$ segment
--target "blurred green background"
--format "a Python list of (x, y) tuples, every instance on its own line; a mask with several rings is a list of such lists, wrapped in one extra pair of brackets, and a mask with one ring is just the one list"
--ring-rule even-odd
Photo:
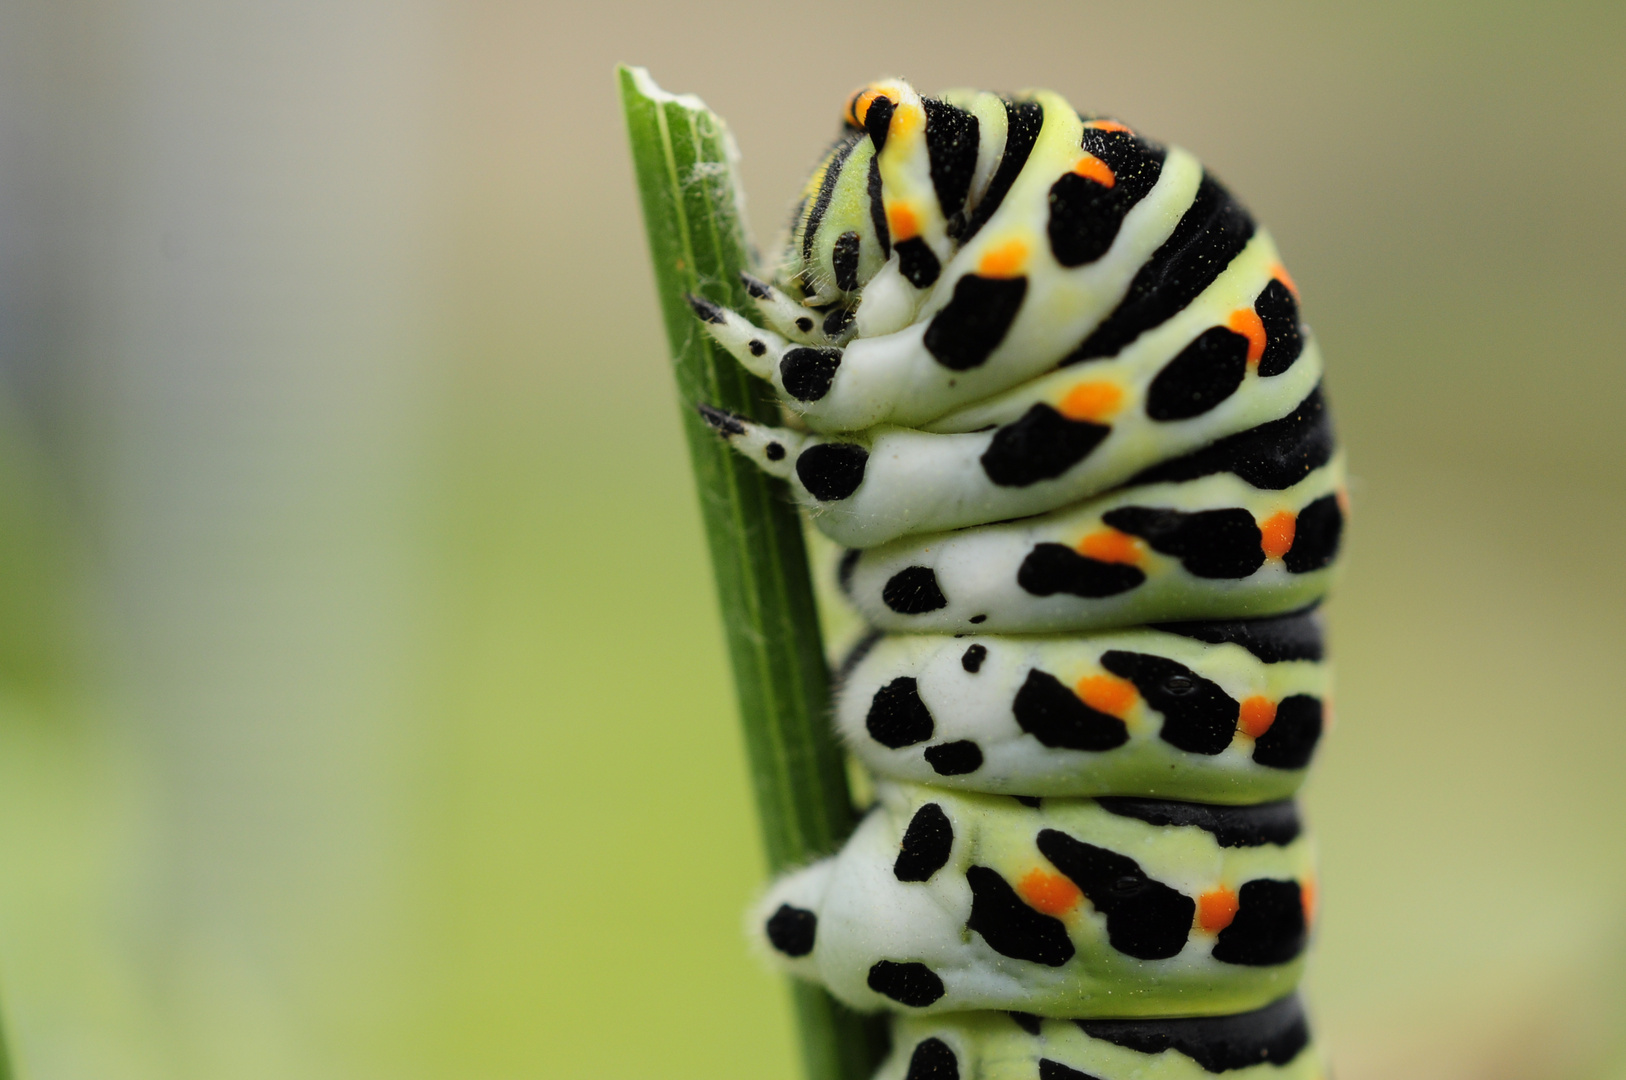
[(1331, 611), (1340, 666), (1339, 719), (1308, 798), (1324, 855), (1324, 920), (1311, 994), (1341, 1078), (1601, 1078), (1626, 1019), (1626, 706), (1623, 702), (1626, 341), (1626, 11), (1620, 4), (1397, 3), (689, 3), (388, 0), (3, 0), (0, 29), (0, 992), (24, 1077), (47, 1079), (793, 1077), (785, 994), (744, 949), (740, 915), (762, 874), (721, 645), (611, 76), (613, 62), (645, 63), (669, 89), (698, 92), (735, 127), (759, 240), (768, 243), (854, 85), (893, 72), (926, 88), (1047, 86), (1199, 153), (1275, 233), (1323, 343), (1356, 481), (1348, 573)]

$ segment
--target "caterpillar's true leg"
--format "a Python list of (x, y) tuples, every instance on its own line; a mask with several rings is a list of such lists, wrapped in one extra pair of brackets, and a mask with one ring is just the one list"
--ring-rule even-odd
[(814, 309), (795, 302), (774, 286), (747, 273), (742, 273), (741, 277), (749, 295), (755, 302), (760, 313), (769, 326), (788, 339), (806, 345), (842, 344), (852, 336), (853, 315), (849, 308), (833, 307), (823, 310)]
[(782, 479), (788, 479), (801, 449), (808, 436), (790, 429), (765, 426), (735, 413), (701, 404), (697, 408), (702, 418), (730, 444), (732, 448), (753, 462), (765, 472)]

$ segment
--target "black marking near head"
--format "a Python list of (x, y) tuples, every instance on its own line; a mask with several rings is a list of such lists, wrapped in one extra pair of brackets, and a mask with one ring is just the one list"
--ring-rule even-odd
[(797, 476), (809, 493), (821, 501), (837, 501), (851, 496), (863, 482), (869, 452), (856, 444), (834, 443), (820, 443), (804, 449), (798, 457), (796, 464)]
[(846, 160), (860, 139), (855, 133), (844, 137), (833, 149), (821, 179), (820, 185), (805, 223), (802, 236), (802, 252), (804, 260), (812, 261), (817, 231), (827, 210)]
[(866, 194), (869, 204), (872, 225), (882, 253), (883, 258), (889, 258), (892, 250), (890, 231), (885, 212), (878, 156), (872, 156), (869, 165)]
[(723, 324), (726, 320), (724, 309), (719, 305), (693, 293), (686, 295), (686, 299), (691, 308), (702, 321), (713, 324)]
[(1186, 571), (1197, 577), (1215, 579), (1247, 578), (1263, 565), (1262, 535), (1252, 514), (1241, 507), (1190, 513), (1169, 509), (1128, 506), (1109, 511), (1101, 518), (1106, 524), (1123, 532), (1143, 538), (1156, 551), (1179, 558)]
[(1134, 859), (1078, 840), (1059, 830), (1043, 829), (1037, 838), (1038, 850), (1079, 887), (1098, 912), (1106, 917), (1109, 942), (1115, 950), (1138, 959), (1164, 959), (1177, 955), (1185, 946), (1196, 910), (1195, 900), (1147, 876)]
[(1018, 569), (1017, 584), (1032, 595), (1047, 596), (1064, 593), (1085, 598), (1101, 598), (1116, 595), (1134, 588), (1144, 582), (1145, 574), (1133, 565), (1105, 562), (1087, 557), (1062, 544), (1040, 543), (1032, 549)]
[(888, 138), (890, 123), (896, 108), (895, 104), (889, 97), (877, 96), (871, 102), (866, 111), (864, 122), (864, 129), (869, 135), (873, 143), (876, 156), (880, 154)]
[(976, 167), (980, 140), (979, 121), (971, 113), (941, 101), (927, 98), (922, 101), (926, 115), (925, 134), (931, 178), (944, 219), (950, 223), (949, 235), (954, 237), (963, 227), (965, 205)]
[[(838, 685), (844, 682), (851, 673), (874, 648), (884, 635), (881, 631), (871, 628), (864, 633), (839, 662), (834, 678)], [(858, 554), (854, 551), (847, 554)], [(845, 555), (842, 561), (846, 562)]]
[(1002, 342), (1019, 312), (1027, 290), (1027, 277), (988, 278), (968, 273), (957, 281), (950, 301), (935, 315), (925, 331), (923, 343), (936, 360), (949, 370), (964, 371), (981, 366)]
[(856, 317), (855, 309), (838, 307), (829, 311), (824, 317), (821, 328), (825, 335), (832, 338), (838, 337), (849, 327)]
[(1322, 733), (1324, 724), (1324, 712), (1321, 700), (1310, 695), (1296, 694), (1283, 699), (1278, 704), (1275, 717), (1268, 729), (1256, 740), (1252, 758), (1257, 763), (1267, 767), (1290, 770), (1304, 768), (1309, 764)]
[(766, 922), (766, 934), (773, 947), (780, 952), (792, 957), (802, 957), (811, 953), (816, 943), (817, 917), (814, 912), (783, 903)]
[(1193, 201), (1166, 242), (1158, 248), (1137, 273), (1119, 305), (1063, 363), (1073, 363), (1114, 354), (1145, 331), (1159, 325), (1184, 308), (1209, 285), (1244, 248), (1256, 229), (1250, 216), (1213, 177), (1205, 175)]
[(900, 852), (895, 861), (893, 871), (896, 879), (905, 882), (923, 882), (928, 880), (949, 861), (954, 839), (952, 824), (938, 803), (926, 803), (915, 812), (901, 840)]
[(966, 924), (967, 928), (981, 935), (988, 945), (1000, 955), (1059, 968), (1074, 956), (1075, 949), (1063, 921), (1030, 908), (998, 872), (983, 866), (970, 866), (965, 875), (972, 891), (972, 909)]
[[(804, 333), (808, 333), (813, 329), (814, 323), (810, 317), (802, 316), (795, 319), (795, 324), (798, 330)], [(812, 296), (814, 289), (808, 288), (806, 291)]]
[(790, 349), (784, 355), (779, 364), (781, 380), (787, 393), (801, 401), (817, 401), (827, 394), (842, 360), (842, 349), (803, 346)]
[(1096, 710), (1085, 703), (1070, 689), (1053, 676), (1037, 669), (1031, 669), (1025, 681), (1014, 697), (1012, 709), (1018, 725), (1047, 747), (1087, 751), (1107, 751), (1122, 745), (1128, 740), (1127, 725), (1119, 718)]
[(933, 717), (919, 696), (917, 680), (912, 677), (903, 676), (894, 679), (875, 692), (866, 719), (866, 730), (875, 741), (891, 749), (897, 749), (923, 742), (931, 738), (935, 729)]
[(1043, 124), (1044, 107), (1036, 101), (1006, 101), (1005, 105), (1007, 120), (1007, 133), (1002, 157), (986, 191), (974, 208), (960, 238), (963, 246), (983, 227), (1000, 205), (1028, 160)]
[(900, 614), (909, 615), (921, 614), (947, 607), (947, 601), (938, 584), (935, 573), (931, 568), (920, 566), (910, 566), (893, 575), (882, 588), (882, 599), (888, 608)]
[(1266, 344), (1257, 370), (1261, 377), (1271, 377), (1287, 371), (1302, 352), (1303, 338), (1299, 323), (1297, 302), (1292, 293), (1280, 280), (1272, 279), (1256, 299), (1253, 306), (1265, 330)]
[(941, 265), (937, 256), (922, 238), (918, 236), (899, 241), (893, 245), (898, 255), (900, 272), (915, 288), (924, 289), (935, 283), (941, 272)]
[(1101, 656), (1101, 666), (1113, 674), (1131, 681), (1150, 707), (1162, 714), (1164, 722), (1159, 737), (1177, 748), (1198, 754), (1218, 755), (1230, 744), (1234, 736), (1239, 714), (1239, 704), (1215, 683), (1199, 675), (1189, 668), (1165, 657), (1120, 650), (1110, 650)]
[(1293, 574), (1307, 573), (1324, 568), (1334, 560), (1340, 548), (1343, 517), (1337, 497), (1329, 494), (1313, 501), (1297, 514), (1293, 544), (1283, 559), (1286, 569)]
[(985, 473), (994, 484), (1006, 487), (1020, 487), (1060, 476), (1084, 459), (1112, 431), (1109, 425), (1069, 419), (1047, 404), (1039, 403), (1034, 405), (1019, 419), (998, 429), (980, 460)]
[(961, 1080), (957, 1057), (947, 1043), (935, 1037), (928, 1037), (917, 1044), (911, 1055), (909, 1066), (903, 1080)]
[(1291, 961), (1302, 952), (1307, 942), (1307, 927), (1300, 884), (1291, 880), (1256, 879), (1244, 883), (1238, 891), (1239, 907), (1231, 923), (1219, 932), (1212, 954), (1214, 959), (1227, 963), (1248, 966), (1271, 966)]
[(704, 404), (696, 405), (698, 413), (707, 424), (726, 438), (745, 434), (747, 430), (745, 423), (746, 418), (734, 413)]
[(1251, 1012), (1227, 1016), (1171, 1019), (1079, 1020), (1073, 1021), (1087, 1035), (1142, 1054), (1157, 1055), (1171, 1049), (1196, 1062), (1205, 1072), (1220, 1073), (1262, 1064), (1281, 1066), (1291, 1063), (1310, 1043), (1309, 1029), (1298, 997), (1290, 996)]
[(1163, 422), (1188, 419), (1210, 411), (1232, 395), (1240, 387), (1247, 370), (1248, 338), (1224, 327), (1211, 327), (1182, 349), (1152, 380), (1146, 396), (1145, 411), (1152, 420)]
[(1330, 461), (1336, 444), (1330, 417), (1319, 385), (1290, 414), (1223, 439), (1190, 454), (1147, 468), (1129, 480), (1125, 486), (1189, 480), (1217, 473), (1230, 472), (1260, 490), (1284, 490)]
[(1042, 1032), (1042, 1021), (1040, 1017), (1026, 1012), (1011, 1011), (1006, 1015), (1024, 1031), (1030, 1035), (1037, 1036)]
[(1220, 847), (1256, 847), (1268, 844), (1284, 846), (1297, 839), (1302, 829), (1296, 805), (1291, 799), (1250, 806), (1224, 806), (1135, 797), (1103, 796), (1095, 800), (1101, 807), (1116, 815), (1133, 818), (1158, 826), (1194, 826), (1212, 834)]
[(959, 740), (929, 747), (922, 753), (925, 759), (939, 775), (950, 776), (964, 775), (974, 772), (982, 766), (984, 758), (981, 748), (976, 742), (969, 740)]
[(1052, 251), (1059, 264), (1072, 268), (1097, 260), (1110, 249), (1128, 212), (1152, 189), (1160, 175), (1164, 156), (1164, 149), (1142, 142), (1129, 133), (1086, 128), (1082, 138), (1082, 149), (1104, 163), (1112, 171), (1115, 182), (1111, 187), (1072, 172), (1063, 174), (1050, 189), (1047, 231)]
[(837, 288), (845, 292), (850, 292), (858, 288), (858, 267), (860, 251), (860, 238), (858, 232), (849, 230), (841, 234), (834, 243), (832, 255), (834, 276)]
[(1325, 657), (1324, 636), (1320, 621), (1312, 607), (1300, 611), (1266, 618), (1243, 620), (1153, 624), (1155, 629), (1195, 639), (1210, 644), (1236, 643), (1267, 664), (1298, 660), (1319, 662)]
[(1040, 1058), (1038, 1062), (1039, 1080), (1102, 1080), (1097, 1076), (1074, 1069), (1066, 1065), (1048, 1058)]
[(967, 673), (976, 674), (979, 670), (987, 655), (987, 650), (985, 646), (979, 644), (975, 644), (967, 648), (961, 659), (961, 666)]
[(904, 1005), (917, 1008), (924, 1008), (934, 1003), (944, 995), (946, 989), (941, 979), (923, 963), (880, 960), (871, 966), (866, 980), (870, 989)]
[(748, 294), (751, 298), (759, 300), (767, 300), (772, 298), (772, 286), (747, 272), (741, 271), (740, 276)]

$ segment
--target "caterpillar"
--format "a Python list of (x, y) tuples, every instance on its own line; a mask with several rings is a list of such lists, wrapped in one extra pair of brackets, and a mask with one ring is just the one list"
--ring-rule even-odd
[(1299, 319), (1298, 294), (1269, 236), (1189, 152), (1151, 142), (1117, 120), (1079, 113), (1057, 94), (956, 91), (925, 98), (900, 79), (868, 84), (846, 102), (843, 132), (807, 181), (773, 282), (747, 275), (752, 317), (691, 296), (705, 332), (780, 395), (788, 420), (774, 427), (700, 403), (700, 414), (733, 448), (788, 484), (818, 530), (841, 546), (840, 587), (869, 629), (839, 667), (834, 724), (874, 779), (875, 802), (841, 852), (775, 881), (751, 916), (755, 935), (780, 966), (858, 1009), (894, 1013), (892, 1050), (876, 1080), (1182, 1080), (1226, 1072), (1307, 1080), (1325, 1075), (1296, 992), (1316, 912), (1314, 854), (1294, 800), (1328, 720), (1329, 676), (1317, 606), (1332, 584), (1347, 505), (1316, 341)]

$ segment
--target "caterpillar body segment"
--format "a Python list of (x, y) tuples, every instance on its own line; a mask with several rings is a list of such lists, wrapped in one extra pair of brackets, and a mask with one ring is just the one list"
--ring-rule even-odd
[(1344, 475), (1321, 385), (1323, 361), (1272, 240), (1190, 153), (1152, 143), (1116, 121), (1081, 114), (1049, 91), (1003, 96), (967, 89), (924, 98), (901, 80), (881, 80), (848, 99), (845, 130), (806, 185), (775, 280), (745, 279), (756, 319), (693, 298), (705, 332), (774, 387), (791, 418), (775, 427), (700, 405), (718, 435), (789, 486), (818, 530), (841, 546), (840, 588), (872, 628), (841, 667), (833, 719), (848, 748), (874, 774), (877, 800), (841, 852), (780, 878), (750, 916), (763, 953), (856, 1008), (894, 1012), (893, 1049), (876, 1080), (1184, 1080), (1223, 1072), (1244, 1079), (1324, 1077), (1295, 992), (1316, 918), (1313, 851), (1293, 800), (1331, 719), (1331, 687), (1316, 607), (1333, 583), (1347, 511)]

